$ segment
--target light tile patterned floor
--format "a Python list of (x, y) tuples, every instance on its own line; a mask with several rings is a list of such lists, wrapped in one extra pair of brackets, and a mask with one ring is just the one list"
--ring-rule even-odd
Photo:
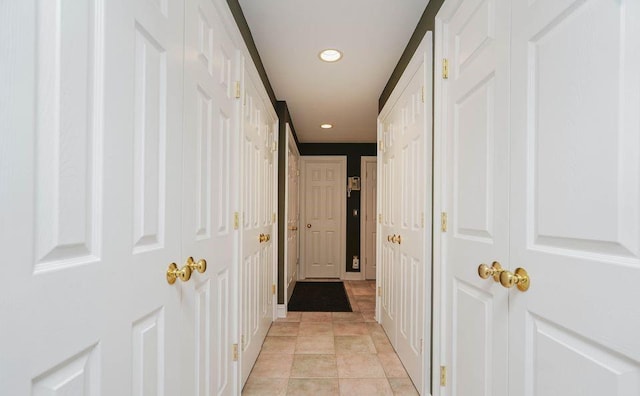
[(345, 286), (354, 312), (345, 313), (335, 312), (290, 312), (286, 318), (278, 319), (271, 327), (255, 365), (243, 390), (242, 395), (311, 395), (315, 396), (326, 395), (372, 396), (377, 395), (414, 395), (418, 394), (380, 325), (374, 320), (375, 298), (375, 281), (345, 281)]

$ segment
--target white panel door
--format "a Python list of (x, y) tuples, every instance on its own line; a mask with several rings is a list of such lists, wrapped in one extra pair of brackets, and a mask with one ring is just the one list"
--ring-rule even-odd
[(380, 116), (381, 125), (380, 136), (383, 150), (382, 177), (382, 250), (381, 287), (382, 324), (409, 375), (417, 389), (423, 390), (424, 370), (423, 346), (426, 314), (430, 298), (427, 287), (430, 283), (431, 233), (429, 227), (425, 228), (425, 224), (430, 224), (431, 212), (431, 121), (427, 110), (431, 108), (430, 94), (431, 56), (431, 36), (429, 32), (417, 51)]
[(285, 300), (285, 304), (287, 304), (293, 292), (298, 275), (299, 249), (299, 222), (300, 218), (299, 199), (300, 161), (300, 156), (289, 126), (288, 123), (286, 127), (287, 137), (287, 192), (286, 196), (287, 202), (287, 208), (286, 212), (287, 220), (287, 225), (286, 276), (285, 283), (286, 287)]
[(85, 1), (8, 2), (2, 4), (2, 41), (0, 113), (2, 135), (0, 141), (0, 231), (1, 269), (8, 277), (0, 292), (0, 380), (3, 395), (180, 395), (180, 283), (167, 285), (166, 272), (169, 262), (180, 262), (182, 61), (183, 9), (182, 1)]
[[(506, 291), (491, 278), (481, 279), (478, 275), (478, 267), (482, 262), (490, 266), (496, 261), (509, 268), (508, 225), (508, 162), (509, 158), (508, 113), (509, 109), (508, 90), (509, 2), (505, 0), (450, 0), (444, 4), (438, 15), (440, 30), (436, 32), (441, 45), (442, 56), (448, 60), (448, 79), (442, 80), (443, 115), (441, 132), (440, 161), (445, 168), (442, 175), (444, 188), (441, 197), (442, 211), (447, 213), (447, 231), (442, 233), (442, 259), (439, 264), (443, 270), (446, 316), (444, 325), (446, 334), (442, 364), (448, 366), (447, 394), (463, 396), (507, 396), (507, 342), (508, 330), (507, 319), (508, 297)], [(442, 78), (439, 69), (435, 78)]]
[(640, 27), (640, 1), (577, 1), (539, 0), (535, 2), (514, 2), (512, 23), (511, 158), (511, 272), (517, 267), (525, 268), (531, 279), (530, 289), (523, 293), (514, 288), (509, 293), (509, 386), (511, 395), (578, 396), (635, 396), (640, 394), (640, 228)]
[(345, 249), (346, 175), (346, 157), (303, 157), (303, 163), (302, 169), (304, 188), (304, 212), (303, 225), (305, 278), (340, 278), (345, 262)]
[(363, 191), (362, 198), (361, 213), (363, 225), (361, 228), (362, 240), (362, 260), (364, 267), (365, 275), (365, 279), (370, 280), (375, 280), (377, 271), (376, 254), (376, 241), (377, 235), (376, 230), (377, 214), (377, 164), (376, 157), (363, 157), (362, 162), (363, 165), (361, 171), (363, 181), (362, 186)]
[(241, 383), (244, 384), (256, 360), (267, 332), (274, 318), (275, 278), (275, 238), (276, 188), (277, 156), (275, 139), (277, 120), (256, 72), (244, 69), (242, 100), (241, 143), (242, 156), (241, 175), (242, 202), (241, 223), (242, 230), (240, 274), (241, 338)]
[(239, 169), (237, 144), (238, 101), (235, 97), (235, 79), (238, 68), (238, 55), (214, 2), (201, 0), (187, 0), (185, 8), (185, 67), (184, 80), (183, 181), (182, 195), (183, 201), (182, 237), (184, 254), (193, 257), (196, 263), (201, 259), (206, 260), (206, 271), (202, 274), (194, 270), (191, 280), (186, 284), (182, 307), (185, 338), (182, 363), (183, 371), (181, 393), (187, 395), (216, 395), (236, 393), (231, 346), (235, 339), (237, 294), (234, 269), (237, 233), (233, 227), (233, 212), (237, 210)]

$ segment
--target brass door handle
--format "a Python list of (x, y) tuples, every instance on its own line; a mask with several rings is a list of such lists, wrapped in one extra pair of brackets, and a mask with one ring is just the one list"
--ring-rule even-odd
[(392, 242), (395, 243), (401, 244), (401, 236), (399, 235), (394, 235), (392, 238)]
[(530, 279), (528, 274), (526, 270), (522, 268), (516, 268), (515, 273), (505, 270), (500, 274), (500, 281), (501, 285), (507, 288), (511, 288), (516, 285), (518, 289), (523, 292), (527, 291), (530, 285)]
[(500, 262), (494, 261), (490, 267), (483, 263), (478, 268), (478, 275), (483, 279), (487, 279), (492, 276), (495, 282), (500, 282), (500, 275), (505, 270), (501, 267)]
[(261, 233), (258, 238), (259, 239), (259, 243), (262, 243), (267, 241), (267, 236), (265, 234)]
[(191, 276), (192, 270), (190, 266), (188, 265), (183, 266), (179, 271), (175, 263), (171, 263), (168, 268), (166, 274), (166, 278), (167, 282), (171, 285), (175, 283), (178, 278), (185, 282), (189, 280)]
[(306, 228), (310, 228), (313, 226), (310, 224), (306, 224)]
[(391, 242), (394, 240), (395, 236), (395, 233), (392, 237), (392, 235), (388, 235), (387, 237), (387, 241), (390, 242)]
[(196, 263), (192, 257), (188, 257), (186, 265), (190, 268), (192, 272), (196, 271), (200, 273), (204, 273), (206, 271), (207, 267), (207, 263), (205, 259), (201, 259)]

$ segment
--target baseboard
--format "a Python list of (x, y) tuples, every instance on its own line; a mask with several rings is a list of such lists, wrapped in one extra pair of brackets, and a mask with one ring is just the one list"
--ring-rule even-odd
[(345, 272), (342, 279), (345, 280), (363, 280), (363, 273), (361, 272)]
[(286, 304), (277, 304), (277, 317), (280, 318), (286, 318), (287, 314)]

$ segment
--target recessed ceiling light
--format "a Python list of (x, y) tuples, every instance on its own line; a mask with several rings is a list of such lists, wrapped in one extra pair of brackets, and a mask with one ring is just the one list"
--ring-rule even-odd
[(322, 123), (321, 128), (326, 129), (330, 129), (334, 126), (331, 124), (323, 124)]
[(342, 57), (342, 52), (336, 49), (326, 49), (322, 51), (319, 54), (320, 59), (326, 62), (335, 62), (341, 59)]

